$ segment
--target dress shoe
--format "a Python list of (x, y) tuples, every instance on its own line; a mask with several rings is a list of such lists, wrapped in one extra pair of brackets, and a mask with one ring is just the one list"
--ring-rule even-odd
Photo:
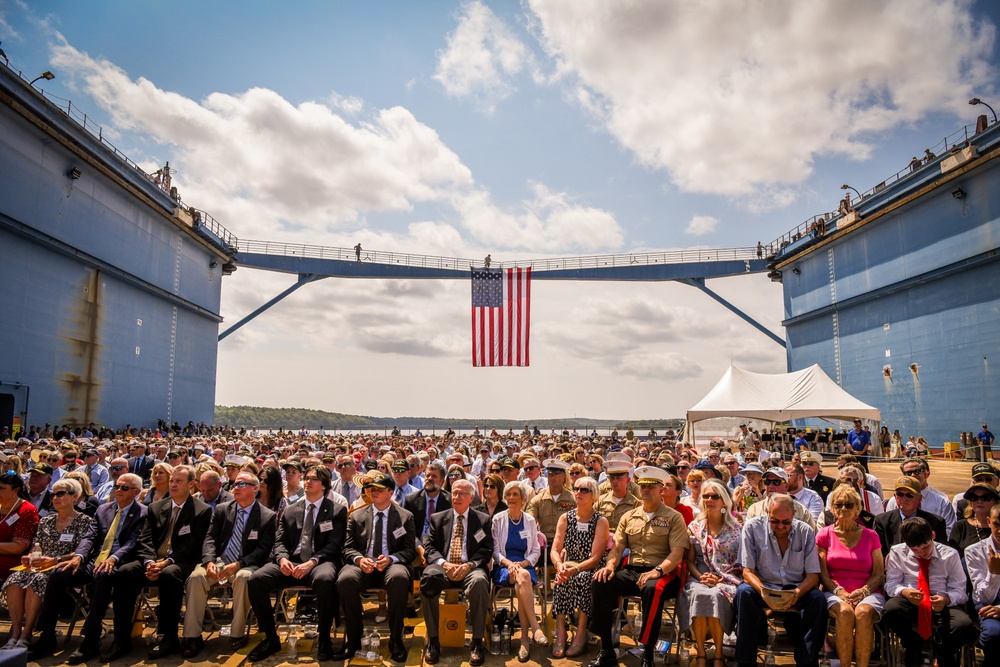
[(484, 664), (485, 652), (483, 640), (477, 640), (472, 643), (470, 658), (470, 664), (474, 667), (478, 667)]
[(132, 650), (132, 646), (131, 642), (123, 643), (116, 642), (112, 644), (110, 651), (106, 654), (99, 656), (102, 663), (112, 662), (129, 654)]
[(248, 660), (252, 662), (260, 661), (280, 651), (281, 647), (281, 642), (279, 637), (276, 636), (272, 637), (267, 637), (258, 645), (252, 650), (248, 656)]
[(390, 656), (393, 661), (398, 662), (405, 662), (408, 655), (408, 650), (405, 645), (401, 640), (395, 641), (390, 640), (389, 646)]
[(42, 633), (38, 640), (30, 647), (27, 653), (28, 660), (35, 661), (48, 656), (55, 652), (56, 648), (56, 638), (54, 634)]
[(619, 664), (616, 655), (613, 650), (610, 653), (606, 651), (602, 650), (592, 662), (588, 663), (587, 667), (615, 667)]
[(185, 659), (189, 659), (194, 657), (204, 649), (204, 642), (203, 638), (199, 636), (199, 637), (190, 638), (186, 640), (186, 644), (183, 649), (182, 656)]
[(360, 649), (346, 641), (340, 649), (332, 653), (331, 659), (335, 661), (350, 661)]
[(95, 645), (89, 646), (84, 642), (79, 648), (69, 655), (66, 661), (67, 665), (78, 665), (91, 660), (99, 654), (99, 648)]
[(318, 643), (317, 658), (318, 663), (332, 660), (339, 660), (334, 652), (331, 639), (328, 638)]
[(440, 658), (440, 644), (438, 639), (429, 640), (429, 639), (426, 646), (425, 653), (425, 661), (429, 664), (435, 664), (439, 662)]
[(231, 637), (231, 646), (232, 650), (237, 651), (247, 645), (249, 641), (249, 635), (245, 635), (240, 637)]
[(180, 651), (180, 642), (176, 636), (165, 637), (159, 641), (159, 643), (148, 652), (149, 659), (154, 660), (166, 657)]

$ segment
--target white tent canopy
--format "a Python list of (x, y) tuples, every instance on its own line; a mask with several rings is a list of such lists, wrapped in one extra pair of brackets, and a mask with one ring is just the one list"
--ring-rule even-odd
[(856, 418), (880, 422), (879, 410), (855, 398), (834, 382), (819, 365), (815, 365), (798, 371), (784, 374), (761, 374), (741, 369), (731, 365), (715, 387), (696, 405), (687, 412), (687, 435), (693, 437), (693, 423), (719, 417), (738, 417), (768, 421), (772, 423), (811, 417), (830, 419), (852, 420)]

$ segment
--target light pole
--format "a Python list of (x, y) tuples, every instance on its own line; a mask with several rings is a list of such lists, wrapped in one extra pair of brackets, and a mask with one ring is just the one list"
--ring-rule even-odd
[(40, 75), (32, 80), (29, 85), (33, 86), (35, 82), (42, 79), (47, 80), (51, 80), (55, 78), (55, 74), (47, 70)]
[(851, 190), (856, 193), (859, 200), (862, 196), (860, 192), (858, 190), (851, 186), (847, 184), (842, 184), (844, 185), (841, 185), (840, 189), (845, 190)]
[(993, 116), (993, 122), (996, 123), (997, 121), (997, 115), (993, 108), (985, 102), (980, 99), (981, 98), (975, 98), (970, 99), (968, 103), (974, 106), (981, 104), (989, 109)]

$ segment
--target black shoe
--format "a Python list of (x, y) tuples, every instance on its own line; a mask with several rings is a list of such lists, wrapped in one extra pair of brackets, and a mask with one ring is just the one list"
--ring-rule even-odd
[(231, 647), (233, 651), (237, 651), (247, 645), (249, 641), (249, 635), (245, 635), (241, 637), (231, 637)]
[(280, 638), (276, 637), (267, 637), (257, 646), (252, 650), (248, 656), (248, 660), (252, 662), (260, 661), (280, 651), (281, 647)]
[[(341, 660), (335, 654), (332, 645), (332, 639), (327, 638), (319, 642), (317, 654), (317, 661), (321, 662), (333, 660)], [(353, 651), (351, 655), (353, 656)]]
[(186, 640), (186, 644), (183, 649), (182, 653), (182, 657), (187, 660), (196, 656), (204, 649), (204, 642), (203, 638), (199, 636), (199, 637), (190, 638)]
[(439, 662), (440, 658), (440, 644), (438, 639), (429, 640), (428, 638), (425, 650), (425, 661), (429, 664), (435, 664)]
[(67, 657), (66, 664), (71, 665), (77, 665), (91, 660), (98, 655), (99, 651), (98, 646), (89, 646), (85, 643)]
[(588, 663), (587, 667), (615, 667), (619, 664), (615, 653), (602, 650), (592, 662)]
[(165, 637), (159, 643), (148, 652), (149, 659), (154, 660), (169, 656), (179, 651), (181, 647), (178, 638), (175, 636)]
[(337, 651), (332, 653), (332, 655), (329, 659), (336, 661), (348, 661), (352, 659), (359, 649), (348, 642), (344, 642), (342, 648)]
[(474, 667), (478, 667), (484, 664), (485, 650), (483, 640), (477, 640), (472, 643), (470, 658), (470, 664)]
[(110, 651), (106, 654), (101, 655), (100, 659), (102, 663), (112, 662), (129, 654), (132, 650), (132, 645), (130, 641), (126, 643), (120, 643), (116, 640), (112, 645)]
[(27, 659), (31, 661), (36, 661), (46, 657), (54, 653), (56, 649), (56, 638), (54, 634), (46, 633), (42, 633), (38, 640), (30, 647), (27, 653)]
[(394, 641), (390, 640), (389, 646), (390, 656), (393, 661), (398, 662), (405, 662), (408, 655), (408, 650), (402, 641), (403, 640)]
[(654, 662), (652, 658), (648, 658), (644, 657), (642, 660), (640, 667), (654, 667)]

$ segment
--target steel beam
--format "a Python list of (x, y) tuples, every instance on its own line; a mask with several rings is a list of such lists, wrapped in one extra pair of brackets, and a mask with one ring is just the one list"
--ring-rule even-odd
[(299, 274), (297, 282), (237, 322), (231, 327), (219, 335), (218, 340), (220, 342), (240, 328), (251, 321), (264, 312), (304, 285), (326, 278), (328, 276), (321, 276), (313, 274)]
[(785, 341), (734, 305), (710, 289), (702, 278), (690, 278), (675, 281), (698, 288), (721, 304), (785, 349), (787, 346)]

